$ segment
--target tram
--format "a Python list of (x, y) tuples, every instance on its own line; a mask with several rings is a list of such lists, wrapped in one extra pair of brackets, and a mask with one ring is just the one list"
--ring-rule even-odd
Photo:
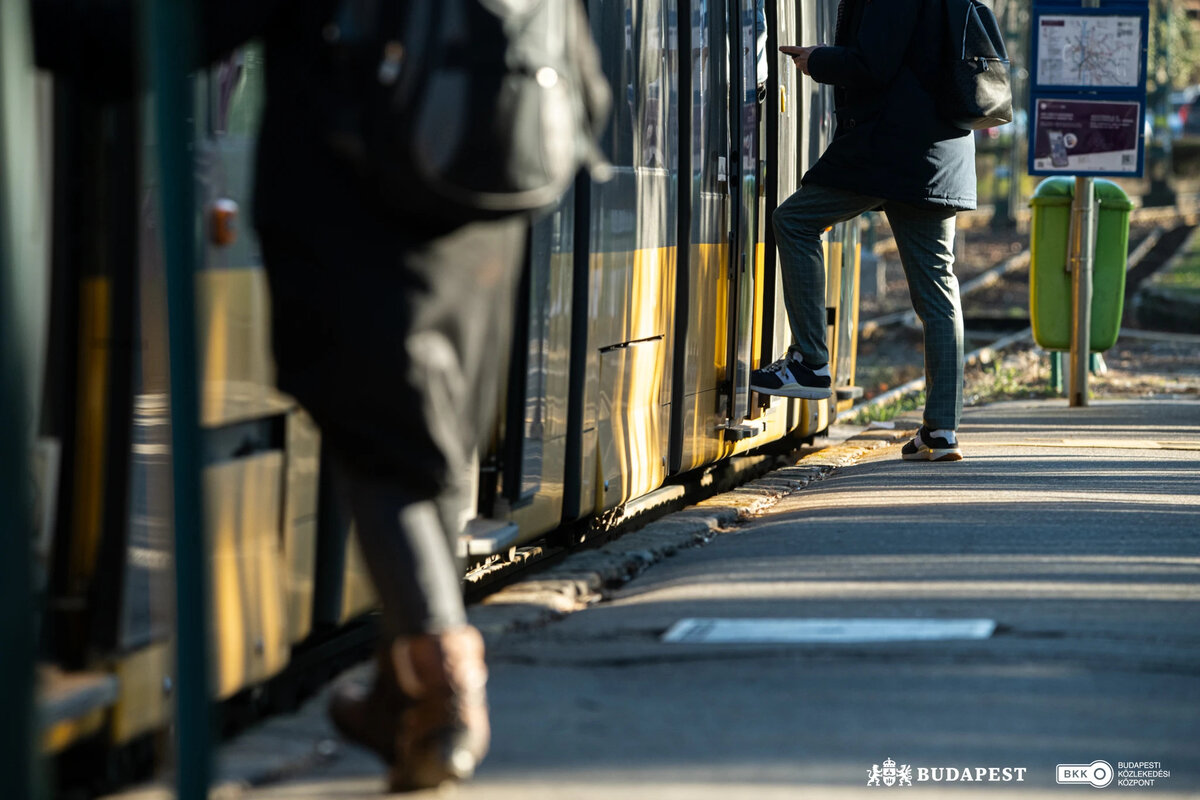
[[(460, 546), (469, 563), (504, 557), (514, 548), (615, 512), (684, 475), (781, 440), (812, 438), (860, 393), (854, 382), (858, 296), (858, 232), (852, 224), (833, 228), (826, 237), (828, 331), (835, 396), (821, 402), (765, 397), (749, 390), (750, 371), (780, 355), (790, 341), (769, 218), (833, 135), (832, 92), (799, 74), (777, 45), (833, 41), (835, 0), (588, 0), (588, 12), (615, 102), (603, 145), (615, 173), (605, 184), (581, 176), (553, 211), (534, 222), (497, 428), (475, 469), (480, 507)], [(22, 344), (27, 353), (36, 553), (43, 751), (55, 755), (89, 747), (104, 753), (146, 750), (169, 722), (172, 686), (170, 369), (162, 247), (161, 184), (150, 117), (154, 99), (114, 100), (18, 65), (4, 85), (6, 108), (33, 108), (7, 142), (9, 208), (20, 208), (13, 262), (22, 298)], [(204, 544), (211, 594), (213, 692), (219, 701), (259, 690), (313, 646), (373, 609), (374, 600), (348, 515), (335, 501), (317, 427), (296, 402), (274, 389), (266, 276), (248, 214), (255, 138), (263, 94), (263, 51), (252, 42), (194, 78), (194, 169), (200, 261), (196, 281)], [(5, 57), (29, 52), (27, 26), (3, 26)]]

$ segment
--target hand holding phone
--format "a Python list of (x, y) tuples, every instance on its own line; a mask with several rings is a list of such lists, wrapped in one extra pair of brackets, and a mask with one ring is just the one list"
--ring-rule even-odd
[(805, 74), (809, 74), (808, 67), (808, 62), (811, 52), (816, 49), (826, 45), (820, 44), (813, 46), (806, 46), (784, 45), (780, 46), (779, 51), (790, 57), (791, 57), (796, 66)]

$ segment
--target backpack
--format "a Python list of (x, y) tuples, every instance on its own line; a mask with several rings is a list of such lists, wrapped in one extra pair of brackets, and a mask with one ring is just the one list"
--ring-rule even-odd
[(334, 78), (326, 116), (327, 142), (374, 188), (389, 207), (407, 218), (454, 224), (546, 209), (556, 203), (583, 166), (602, 181), (609, 171), (596, 142), (607, 121), (611, 96), (580, 0), (338, 0), (333, 21), (325, 27), (326, 59)]
[(955, 126), (964, 130), (976, 130), (998, 126), (1012, 121), (1012, 96), (1007, 51), (996, 17), (990, 8), (979, 0), (944, 0), (946, 31), (946, 47), (941, 84), (936, 96), (940, 115)]

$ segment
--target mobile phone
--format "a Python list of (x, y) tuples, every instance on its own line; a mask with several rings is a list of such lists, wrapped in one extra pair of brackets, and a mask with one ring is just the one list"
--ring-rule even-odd
[(1065, 167), (1069, 165), (1069, 160), (1063, 132), (1059, 131), (1049, 131), (1049, 135), (1051, 151), (1051, 165), (1057, 167)]

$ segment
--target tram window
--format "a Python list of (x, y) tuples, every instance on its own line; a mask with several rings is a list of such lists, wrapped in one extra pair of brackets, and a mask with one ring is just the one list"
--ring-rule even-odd
[(643, 0), (640, 6), (641, 12), (636, 21), (634, 40), (637, 44), (637, 84), (641, 89), (634, 100), (634, 112), (638, 121), (635, 139), (636, 165), (649, 168), (665, 168), (667, 164), (668, 139), (669, 81), (668, 49), (666, 43), (666, 28), (663, 4), (658, 0)]
[(213, 65), (206, 75), (209, 107), (208, 122), (210, 136), (252, 136), (256, 134), (263, 104), (264, 62), (261, 42), (255, 41), (234, 51), (230, 55)]
[(728, 151), (726, 113), (728, 88), (726, 31), (723, 5), (715, 5), (709, 0), (701, 0), (693, 9), (692, 21), (693, 127), (693, 163), (703, 191), (713, 193), (721, 190), (720, 184), (726, 180), (727, 164), (723, 161)]
[(675, 17), (676, 0), (600, 0), (592, 18), (600, 20), (596, 33), (602, 50), (602, 65), (613, 89), (614, 101), (612, 120), (604, 145), (611, 161), (618, 166), (669, 169), (677, 163), (672, 137), (677, 135), (676, 121), (672, 112), (676, 84), (677, 54), (674, 44), (677, 39), (670, 23)]
[(592, 0), (591, 19), (598, 22), (593, 29), (600, 47), (603, 70), (612, 88), (614, 100), (610, 123), (602, 145), (614, 166), (633, 166), (633, 117), (631, 99), (634, 94), (632, 79), (633, 48), (632, 37), (632, 7), (629, 0)]
[(664, 0), (663, 10), (665, 22), (665, 44), (664, 59), (666, 88), (664, 95), (667, 101), (664, 108), (665, 141), (666, 145), (665, 166), (672, 172), (677, 171), (679, 149), (684, 144), (679, 141), (679, 115), (683, 112), (679, 103), (679, 74), (680, 66), (679, 47), (679, 10), (677, 0)]

